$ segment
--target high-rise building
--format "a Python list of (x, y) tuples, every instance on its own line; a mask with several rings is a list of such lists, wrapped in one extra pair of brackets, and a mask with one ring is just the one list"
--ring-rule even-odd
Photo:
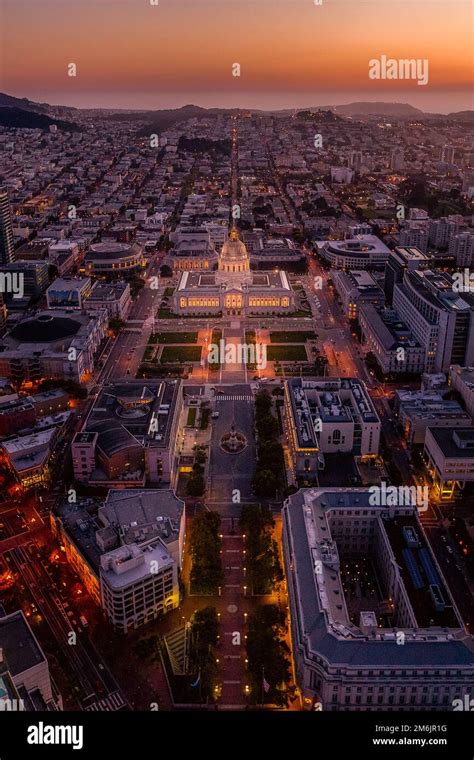
[(414, 222), (409, 226), (401, 230), (399, 236), (399, 242), (400, 246), (410, 248), (415, 247), (424, 253), (426, 253), (428, 249), (428, 233), (426, 229)]
[(456, 218), (450, 217), (443, 217), (436, 220), (431, 220), (429, 226), (429, 241), (435, 248), (443, 248), (447, 246), (451, 237), (459, 233), (460, 229), (460, 223)]
[(450, 164), (454, 163), (455, 150), (456, 150), (455, 146), (449, 145), (445, 145), (443, 146), (442, 155), (442, 161), (443, 161)]
[(361, 168), (362, 162), (362, 151), (352, 151), (350, 155), (350, 160), (349, 167), (359, 173)]
[(12, 214), (7, 192), (5, 191), (0, 191), (0, 264), (7, 264), (13, 262), (14, 258), (14, 248), (13, 231)]
[(404, 154), (404, 149), (398, 146), (392, 150), (391, 157), (391, 169), (395, 171), (400, 171), (404, 169), (405, 165)]
[(474, 234), (471, 232), (464, 232), (451, 237), (449, 243), (449, 254), (455, 258), (457, 266), (463, 267), (471, 267), (474, 262)]
[(393, 293), (395, 285), (402, 282), (406, 271), (414, 271), (418, 269), (426, 269), (428, 265), (429, 259), (426, 255), (416, 247), (397, 247), (389, 256), (385, 268), (384, 290), (387, 302), (391, 306), (393, 299)]
[(462, 366), (474, 365), (474, 295), (468, 291), (460, 292), (455, 286), (455, 282), (452, 276), (443, 272), (423, 271), (406, 271), (402, 283), (395, 285), (393, 293), (393, 307), (405, 323), (409, 325), (416, 339), (426, 349), (426, 372), (447, 372), (452, 364), (458, 364)]

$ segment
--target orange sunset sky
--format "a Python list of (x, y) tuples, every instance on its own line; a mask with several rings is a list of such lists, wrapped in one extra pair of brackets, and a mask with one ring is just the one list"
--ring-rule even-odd
[[(16, 96), (81, 107), (168, 108), (192, 102), (204, 106), (270, 108), (287, 108), (342, 103), (357, 100), (405, 101), (427, 111), (445, 112), (472, 108), (472, 63), (473, 3), (469, 0), (324, 0), (320, 7), (311, 0), (160, 0), (157, 7), (150, 5), (150, 0), (0, 0), (0, 90)], [(426, 58), (429, 62), (429, 84), (424, 87), (410, 81), (375, 81), (368, 79), (368, 61), (383, 54), (396, 58)], [(73, 62), (77, 65), (77, 78), (67, 77), (67, 64)], [(231, 67), (237, 61), (241, 67), (241, 78), (233, 78)]]

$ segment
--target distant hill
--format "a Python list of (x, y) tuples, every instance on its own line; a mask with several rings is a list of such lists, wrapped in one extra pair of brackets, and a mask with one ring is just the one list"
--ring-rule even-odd
[(208, 109), (194, 105), (187, 105), (177, 109), (169, 109), (153, 111), (145, 111), (125, 113), (121, 112), (110, 114), (106, 117), (108, 120), (121, 121), (147, 121), (147, 127), (142, 128), (137, 135), (144, 136), (150, 134), (150, 130), (158, 133), (167, 129), (179, 123), (198, 117), (212, 117), (221, 114), (237, 113), (241, 109), (226, 109), (212, 108)]
[(447, 116), (448, 119), (454, 119), (458, 121), (474, 122), (474, 111), (468, 110), (469, 111), (464, 111), (449, 113)]
[(333, 123), (343, 121), (342, 117), (337, 114), (333, 110), (329, 109), (325, 110), (321, 109), (316, 111), (310, 110), (306, 110), (300, 111), (296, 114), (296, 118), (302, 121), (309, 121), (319, 123)]
[(424, 112), (406, 103), (370, 102), (355, 102), (349, 104), (336, 106), (331, 109), (337, 113), (345, 116), (368, 115), (395, 116), (424, 117)]
[(45, 114), (30, 110), (26, 110), (15, 107), (0, 107), (0, 126), (23, 129), (38, 129), (47, 130), (51, 124), (57, 125), (58, 129), (70, 132), (78, 132), (83, 130), (79, 126), (71, 122), (55, 119), (50, 117)]
[(48, 113), (59, 108), (62, 111), (69, 111), (73, 112), (77, 110), (76, 108), (69, 106), (58, 106), (45, 103), (38, 103), (25, 98), (19, 98), (0, 92), (0, 107), (14, 107), (26, 110), (42, 113)]
[(17, 98), (4, 93), (0, 93), (0, 107), (9, 107), (46, 113), (50, 105), (37, 103), (26, 98)]
[[(140, 134), (149, 134), (150, 129), (159, 132), (192, 118), (242, 112), (265, 113), (262, 109), (245, 109), (205, 108), (192, 104), (174, 109), (137, 110), (111, 109), (78, 109), (68, 106), (61, 106), (35, 102), (25, 98), (19, 98), (0, 92), (0, 108), (8, 107), (14, 109), (48, 115), (53, 119), (55, 115), (73, 118), (75, 112), (82, 113), (104, 111), (103, 118), (116, 121), (147, 121), (147, 126)], [(340, 118), (371, 116), (375, 117), (380, 116), (396, 118), (408, 118), (440, 120), (448, 119), (466, 122), (474, 122), (474, 112), (468, 110), (446, 114), (425, 112), (407, 103), (357, 101), (352, 103), (337, 105), (313, 106), (297, 109), (292, 108), (267, 111), (275, 115), (296, 114), (298, 119), (304, 119), (334, 121), (332, 114)], [(318, 114), (317, 118), (307, 114)]]

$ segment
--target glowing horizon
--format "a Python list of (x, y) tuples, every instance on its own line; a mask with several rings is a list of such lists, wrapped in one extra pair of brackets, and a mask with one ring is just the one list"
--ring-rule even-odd
[[(0, 76), (1, 89), (11, 95), (78, 107), (139, 108), (176, 107), (190, 101), (198, 105), (259, 108), (259, 102), (269, 103), (268, 108), (288, 108), (364, 100), (404, 101), (424, 110), (444, 112), (472, 108), (472, 46), (470, 36), (473, 17), (471, 0), (413, 0), (398, 2), (363, 0), (323, 0), (323, 6), (315, 6), (313, 0), (160, 0), (157, 7), (144, 0), (37, 0), (0, 0), (3, 33)], [(381, 57), (429, 59), (429, 84), (424, 88), (411, 81), (369, 80), (368, 60)], [(67, 64), (77, 64), (77, 77), (67, 77)], [(232, 63), (241, 64), (241, 78), (231, 76)]]

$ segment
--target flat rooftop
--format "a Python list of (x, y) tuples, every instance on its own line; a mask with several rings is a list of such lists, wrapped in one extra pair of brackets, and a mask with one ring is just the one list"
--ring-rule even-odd
[[(404, 646), (395, 646), (398, 628), (376, 628), (371, 631), (363, 631), (349, 620), (340, 576), (338, 543), (332, 536), (331, 519), (339, 531), (345, 516), (349, 521), (366, 520), (381, 528), (373, 540), (386, 542), (397, 566), (404, 540), (403, 527), (408, 524), (416, 527), (416, 533), (421, 542), (414, 552), (427, 548), (423, 531), (410, 507), (396, 508), (374, 506), (370, 501), (369, 489), (330, 488), (326, 489), (301, 489), (287, 500), (282, 513), (283, 521), (285, 561), (290, 599), (293, 607), (292, 622), (298, 645), (304, 647), (311, 657), (323, 657), (333, 664), (345, 664), (350, 668), (420, 668), (474, 667), (474, 649), (471, 638), (454, 615), (451, 598), (441, 578), (441, 587), (446, 607), (440, 618), (432, 618), (436, 613), (429, 594), (427, 579), (423, 578), (425, 587), (418, 598), (405, 577), (409, 571), (401, 562), (399, 583), (404, 586), (414, 612), (420, 619), (415, 626), (402, 628), (406, 637)], [(317, 570), (316, 560), (322, 562), (322, 573)]]
[(141, 538), (150, 538), (156, 535), (166, 544), (173, 542), (178, 538), (181, 520), (184, 509), (184, 502), (176, 497), (172, 490), (144, 489), (111, 489), (104, 504), (99, 511), (99, 519), (105, 524), (109, 524), (116, 530), (122, 532), (125, 543), (131, 543)]
[(429, 428), (434, 439), (446, 458), (474, 458), (474, 426), (471, 427), (459, 428), (452, 430), (445, 428)]
[(179, 381), (172, 381), (119, 383), (104, 385), (98, 396), (87, 421), (85, 432), (95, 432), (99, 433), (98, 446), (108, 453), (112, 453), (125, 445), (129, 445), (135, 439), (138, 445), (168, 446), (173, 419), (180, 389)]
[(3, 651), (8, 664), (8, 668), (13, 676), (18, 675), (31, 668), (45, 661), (45, 658), (33, 633), (22, 611), (19, 611), (0, 618), (0, 649)]
[(298, 438), (301, 448), (319, 447), (316, 421), (349, 423), (357, 419), (367, 423), (375, 423), (380, 421), (370, 398), (363, 383), (356, 378), (325, 378), (310, 380), (303, 380), (299, 377), (287, 381), (288, 392), (290, 400)]

